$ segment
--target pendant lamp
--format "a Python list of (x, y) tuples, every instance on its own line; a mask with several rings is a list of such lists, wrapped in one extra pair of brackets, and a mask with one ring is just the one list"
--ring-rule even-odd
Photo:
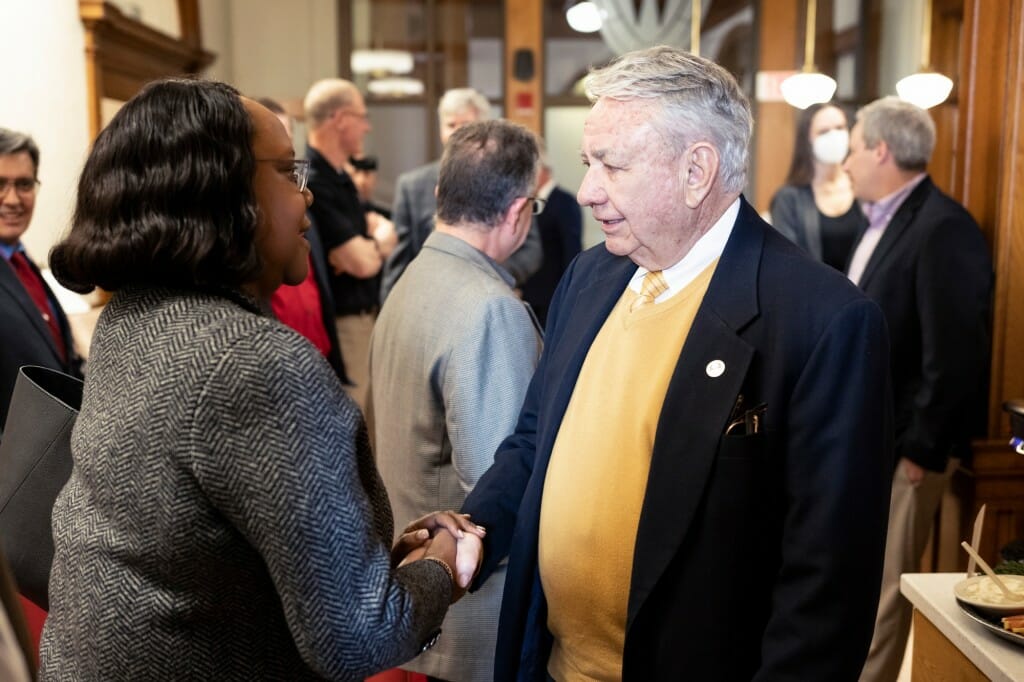
[(921, 66), (917, 72), (902, 79), (896, 84), (896, 89), (900, 98), (913, 104), (923, 109), (931, 108), (945, 101), (950, 95), (954, 82), (946, 76), (935, 71), (930, 65), (930, 54), (932, 11), (932, 0), (925, 0), (924, 9), (921, 58)]
[(781, 92), (785, 101), (796, 108), (805, 109), (812, 104), (830, 101), (836, 90), (837, 86), (836, 81), (828, 76), (816, 71), (814, 65), (814, 54), (816, 19), (816, 0), (808, 0), (805, 33), (805, 55), (804, 64), (801, 72), (785, 79), (780, 85)]

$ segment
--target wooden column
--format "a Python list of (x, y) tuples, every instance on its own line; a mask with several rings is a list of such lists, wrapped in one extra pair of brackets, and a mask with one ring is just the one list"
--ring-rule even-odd
[[(784, 182), (792, 152), (798, 110), (784, 102), (754, 102), (755, 134), (751, 172), (755, 190), (752, 202), (759, 212), (767, 212), (772, 195)], [(800, 0), (760, 0), (757, 16), (760, 48), (760, 62), (757, 70), (788, 70), (801, 68), (803, 55), (803, 22), (805, 1)]]
[[(937, 126), (937, 148), (929, 169), (940, 186), (963, 204), (978, 222), (992, 250), (995, 275), (992, 358), (986, 438), (974, 443), (971, 468), (955, 488), (965, 490), (960, 527), (953, 544), (970, 535), (970, 525), (982, 503), (988, 506), (980, 551), (989, 562), (997, 561), (998, 550), (1012, 539), (1024, 537), (1024, 458), (1008, 448), (1009, 423), (1001, 405), (1007, 399), (1024, 397), (1024, 186), (1020, 183), (1024, 173), (1024, 97), (1017, 85), (1024, 76), (1024, 0), (937, 0), (934, 6), (932, 59), (935, 66), (955, 79), (956, 85), (951, 101), (932, 110)], [(966, 563), (964, 554), (954, 549), (961, 566)]]
[[(544, 65), (543, 44), (543, 0), (505, 0), (505, 118), (521, 124), (539, 134), (542, 132), (543, 76)], [(517, 78), (515, 74), (517, 55), (528, 55), (519, 57), (520, 63), (527, 59), (532, 60), (532, 74), (526, 79)]]

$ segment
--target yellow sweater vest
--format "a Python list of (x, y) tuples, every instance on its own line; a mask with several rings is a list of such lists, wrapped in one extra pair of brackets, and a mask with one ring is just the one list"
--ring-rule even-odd
[(539, 539), (539, 569), (548, 605), (548, 626), (555, 639), (547, 670), (557, 682), (621, 679), (626, 616), (636, 531), (644, 497), (654, 439), (663, 400), (682, 347), (715, 268), (716, 260), (685, 288), (665, 302), (629, 311), (638, 295), (627, 288), (596, 337), (583, 364), (554, 445), (543, 491)]

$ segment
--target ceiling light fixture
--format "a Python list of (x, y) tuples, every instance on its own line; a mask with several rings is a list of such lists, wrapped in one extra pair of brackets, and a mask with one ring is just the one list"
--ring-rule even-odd
[(896, 89), (900, 98), (924, 109), (933, 107), (945, 101), (950, 95), (954, 82), (946, 76), (935, 71), (930, 65), (931, 30), (932, 16), (932, 0), (925, 0), (924, 9), (921, 57), (921, 65), (918, 72), (905, 77), (896, 83)]
[(386, 73), (405, 74), (412, 72), (414, 66), (412, 53), (406, 51), (379, 49), (357, 49), (352, 51), (350, 61), (352, 72), (356, 74)]
[(370, 80), (367, 85), (368, 91), (373, 95), (385, 97), (399, 97), (418, 96), (423, 94), (425, 90), (423, 82), (418, 79), (406, 77), (387, 77)]
[(814, 56), (816, 21), (816, 0), (808, 0), (805, 30), (805, 57), (802, 71), (787, 78), (779, 85), (785, 101), (796, 108), (805, 109), (812, 104), (830, 101), (836, 90), (837, 86), (836, 81), (828, 76), (816, 71), (814, 64)]
[(586, 33), (591, 33), (600, 30), (603, 22), (602, 12), (595, 3), (588, 0), (583, 0), (585, 1), (572, 3), (566, 10), (566, 19), (570, 27), (577, 32)]

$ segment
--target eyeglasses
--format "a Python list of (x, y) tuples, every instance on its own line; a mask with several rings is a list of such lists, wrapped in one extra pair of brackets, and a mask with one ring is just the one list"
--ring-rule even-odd
[[(257, 162), (266, 162), (280, 164), (282, 171), (288, 170), (291, 176), (290, 178), (297, 187), (300, 192), (304, 191), (307, 185), (310, 167), (310, 161), (307, 159), (292, 159), (288, 160), (280, 159), (256, 159)], [(1, 196), (3, 191), (0, 191)]]
[(542, 198), (534, 196), (527, 196), (526, 198), (533, 201), (532, 208), (532, 215), (540, 215), (543, 211), (546, 204), (546, 200)]
[(11, 187), (18, 195), (23, 197), (32, 195), (40, 183), (37, 179), (23, 177), (14, 179), (4, 178), (0, 178), (0, 197), (5, 196)]
[(368, 120), (368, 112), (365, 110), (361, 111), (357, 111), (352, 109), (347, 109), (343, 110), (343, 114), (350, 114), (364, 120)]

